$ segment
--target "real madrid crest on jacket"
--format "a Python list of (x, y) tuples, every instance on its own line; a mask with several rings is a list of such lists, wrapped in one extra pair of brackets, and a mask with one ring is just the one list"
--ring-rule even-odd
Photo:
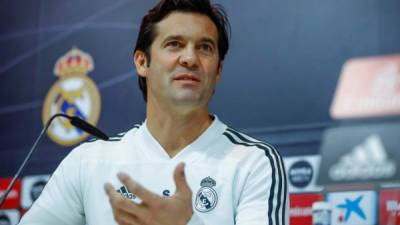
[[(88, 77), (88, 73), (94, 69), (94, 63), (92, 57), (88, 54), (76, 48), (74, 48), (57, 60), (54, 70), (54, 74), (59, 78), (50, 89), (45, 99), (42, 114), (42, 120), (44, 125), (52, 115), (59, 113), (64, 113), (73, 116), (77, 116), (87, 121), (92, 124), (96, 124), (99, 118), (101, 107), (101, 101), (99, 92), (94, 82)], [(79, 129), (72, 126), (63, 118), (57, 118), (48, 129), (48, 134), (51, 139), (58, 144), (65, 145), (74, 145), (84, 140), (88, 135)]]
[(218, 201), (218, 199), (217, 192), (212, 188), (217, 185), (216, 184), (215, 180), (208, 176), (208, 177), (203, 179), (201, 182), (201, 187), (197, 193), (196, 197), (195, 206), (196, 210), (200, 212), (206, 212), (210, 211), (215, 208), (216, 205)]

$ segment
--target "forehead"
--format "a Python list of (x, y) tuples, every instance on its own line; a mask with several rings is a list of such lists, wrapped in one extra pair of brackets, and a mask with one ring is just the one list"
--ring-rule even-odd
[(212, 20), (206, 15), (198, 13), (186, 12), (173, 12), (168, 15), (162, 20), (156, 24), (156, 36), (155, 41), (159, 40), (159, 41), (167, 38), (170, 36), (181, 36), (185, 38), (196, 39), (202, 39), (206, 38), (214, 40), (216, 44), (218, 37), (218, 32), (216, 27)]

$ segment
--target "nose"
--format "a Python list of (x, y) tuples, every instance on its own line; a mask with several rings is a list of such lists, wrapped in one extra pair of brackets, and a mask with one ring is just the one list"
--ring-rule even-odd
[(198, 66), (198, 57), (194, 48), (188, 46), (183, 52), (182, 50), (182, 54), (180, 57), (179, 62), (181, 66), (189, 68), (197, 68)]

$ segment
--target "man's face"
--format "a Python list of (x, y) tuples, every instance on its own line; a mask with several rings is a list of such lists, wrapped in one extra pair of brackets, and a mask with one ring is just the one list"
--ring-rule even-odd
[(175, 106), (206, 106), (220, 77), (220, 69), (218, 47), (218, 33), (216, 27), (210, 18), (204, 15), (196, 13), (172, 12), (156, 25), (156, 36), (150, 48), (151, 61), (149, 66), (138, 70), (139, 75), (147, 77), (147, 88), (148, 92), (147, 101), (157, 103), (170, 103)]

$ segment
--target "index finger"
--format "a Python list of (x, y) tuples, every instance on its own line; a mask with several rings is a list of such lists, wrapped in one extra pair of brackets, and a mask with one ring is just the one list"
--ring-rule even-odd
[(115, 201), (122, 199), (122, 197), (119, 193), (115, 191), (114, 187), (109, 183), (106, 183), (104, 186), (105, 191), (109, 198), (111, 204), (113, 205)]
[(150, 191), (137, 182), (130, 178), (127, 174), (123, 173), (118, 173), (118, 177), (123, 184), (127, 187), (130, 192), (137, 196), (142, 200), (144, 204), (150, 205), (155, 201), (159, 200), (162, 197)]

